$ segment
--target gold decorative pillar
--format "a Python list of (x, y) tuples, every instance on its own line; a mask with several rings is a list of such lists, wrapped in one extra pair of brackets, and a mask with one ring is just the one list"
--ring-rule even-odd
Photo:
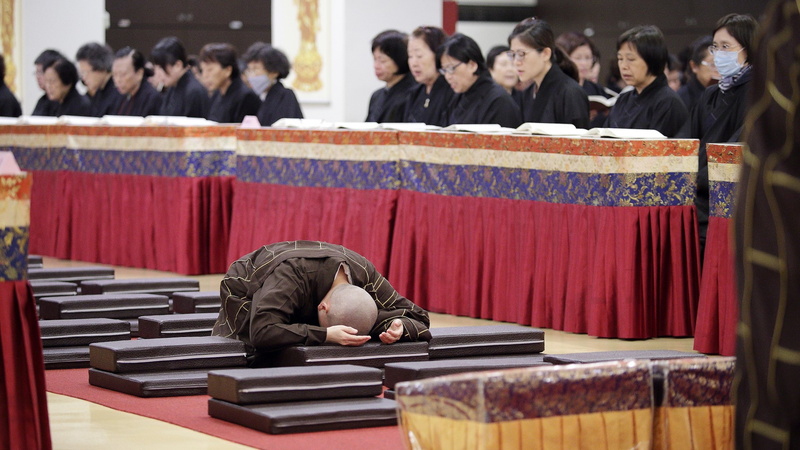
[(300, 91), (309, 92), (319, 91), (322, 87), (322, 82), (319, 77), (322, 66), (322, 59), (317, 49), (316, 38), (319, 27), (319, 15), (318, 0), (295, 0), (298, 10), (297, 18), (301, 39), (299, 51), (294, 61), (294, 68), (296, 76), (292, 86)]
[(16, 0), (0, 0), (0, 36), (2, 39), (2, 53), (4, 57), (6, 69), (5, 80), (6, 84), (12, 92), (17, 92), (16, 85), (16, 68), (14, 51), (15, 45), (15, 4)]

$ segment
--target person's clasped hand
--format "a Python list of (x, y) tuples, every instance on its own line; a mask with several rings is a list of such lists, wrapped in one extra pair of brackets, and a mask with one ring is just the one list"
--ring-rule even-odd
[(370, 340), (370, 336), (358, 335), (358, 331), (354, 328), (343, 325), (335, 325), (327, 328), (327, 334), (325, 342), (328, 343), (333, 343), (345, 346), (359, 346), (364, 344)]
[(402, 337), (404, 329), (402, 321), (399, 319), (395, 319), (387, 330), (379, 335), (380, 340), (385, 344), (391, 344), (398, 341)]

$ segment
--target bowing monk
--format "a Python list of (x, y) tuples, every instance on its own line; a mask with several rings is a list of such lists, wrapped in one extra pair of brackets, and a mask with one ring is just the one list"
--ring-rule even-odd
[(242, 340), (247, 345), (250, 366), (260, 365), (259, 360), (270, 353), (294, 345), (318, 345), (329, 344), (360, 346), (374, 337), (386, 345), (401, 341), (430, 340), (428, 313), (399, 294), (366, 258), (340, 245), (309, 241), (293, 241), (266, 245), (232, 263), (221, 283), (221, 310), (211, 334)]

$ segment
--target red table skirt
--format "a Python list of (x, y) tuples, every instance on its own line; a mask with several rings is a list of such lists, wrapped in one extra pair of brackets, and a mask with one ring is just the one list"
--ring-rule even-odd
[(29, 285), (26, 281), (0, 282), (0, 360), (2, 364), (0, 371), (0, 449), (50, 449), (51, 444), (45, 387), (44, 366), (41, 341), (34, 299)]
[(736, 330), (738, 319), (738, 299), (736, 293), (735, 278), (729, 233), (730, 219), (712, 216), (709, 220), (705, 255), (698, 310), (698, 317), (694, 343), (695, 350), (705, 353), (719, 354), (727, 356), (734, 356), (736, 352)]
[(370, 260), (383, 275), (387, 273), (397, 195), (397, 190), (363, 190), (344, 188), (299, 187), (271, 184), (243, 182), (236, 180), (228, 260), (231, 262), (265, 244), (291, 240), (316, 240), (340, 244), (361, 254)]
[(497, 320), (605, 337), (644, 338), (659, 336), (691, 336), (694, 330), (699, 284), (699, 264), (694, 206), (654, 207), (603, 207), (488, 198), (452, 197), (400, 190), (394, 236), (392, 243), (389, 279), (397, 290), (430, 311)]
[(228, 245), (233, 177), (165, 177), (56, 171), (35, 171), (31, 203), (31, 227), (30, 252), (62, 258), (191, 274), (224, 273), (229, 263), (226, 257)]

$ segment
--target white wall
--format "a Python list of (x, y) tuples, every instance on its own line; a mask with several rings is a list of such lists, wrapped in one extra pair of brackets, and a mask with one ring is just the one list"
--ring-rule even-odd
[(30, 114), (39, 98), (43, 93), (38, 87), (34, 74), (34, 61), (41, 52), (48, 48), (56, 49), (73, 61), (79, 46), (91, 41), (104, 42), (106, 21), (105, 0), (22, 0), (21, 5), (21, 31), (19, 35), (22, 58), (22, 65), (19, 69), (22, 73), (22, 88), (20, 98), (24, 114)]
[[(442, 25), (442, 0), (414, 0), (392, 1), (362, 0), (321, 0), (329, 10), (329, 34), (319, 33), (329, 39), (329, 60), (322, 63), (330, 65), (328, 101), (320, 102), (301, 102), (305, 117), (333, 121), (362, 121), (366, 118), (369, 99), (372, 92), (384, 84), (375, 78), (372, 66), (371, 41), (381, 31), (392, 29), (408, 32), (421, 25)], [(272, 0), (272, 16), (273, 45), (283, 51), (293, 60), (297, 51), (294, 36), (297, 32), (296, 7), (293, 0)], [(322, 36), (318, 36), (318, 46), (325, 44), (319, 41)]]

